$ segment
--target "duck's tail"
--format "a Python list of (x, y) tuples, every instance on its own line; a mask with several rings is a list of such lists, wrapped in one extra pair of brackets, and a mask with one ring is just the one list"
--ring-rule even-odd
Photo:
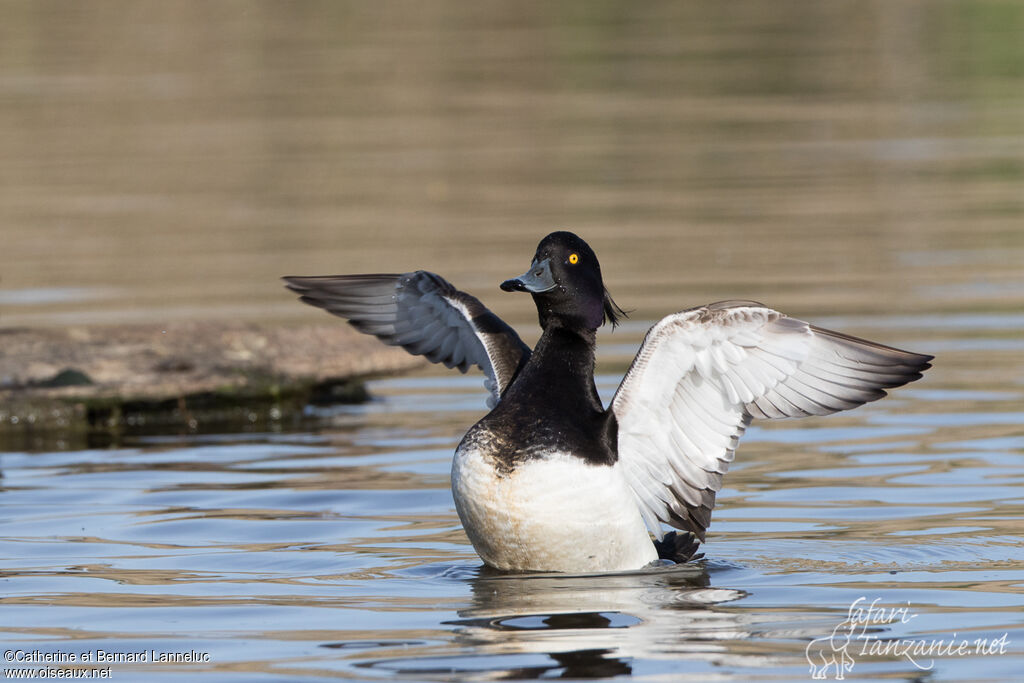
[(697, 554), (696, 552), (700, 544), (694, 534), (690, 532), (681, 533), (673, 531), (668, 533), (660, 540), (655, 540), (654, 544), (660, 559), (669, 560), (680, 564), (703, 557), (703, 553)]

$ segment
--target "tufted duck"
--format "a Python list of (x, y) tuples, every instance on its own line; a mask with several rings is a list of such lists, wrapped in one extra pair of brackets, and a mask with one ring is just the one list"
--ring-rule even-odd
[[(487, 565), (503, 570), (576, 572), (638, 569), (661, 559), (683, 562), (692, 558), (709, 525), (715, 500), (740, 438), (751, 419), (825, 415), (884, 397), (885, 390), (919, 379), (933, 356), (907, 352), (813, 326), (751, 301), (718, 302), (669, 315), (651, 328), (607, 409), (602, 404), (593, 380), (596, 329), (606, 322), (615, 325), (622, 313), (605, 289), (596, 255), (580, 237), (568, 232), (554, 232), (540, 242), (529, 271), (500, 285), (503, 290), (529, 292), (535, 301), (543, 334), (532, 352), (515, 331), (475, 299), (431, 272), (284, 278), (303, 301), (345, 318), (358, 330), (464, 372), (473, 364), (485, 373), (491, 411), (469, 430), (455, 452), (451, 478), (456, 508), (471, 543)], [(665, 534), (663, 523), (680, 530)]]

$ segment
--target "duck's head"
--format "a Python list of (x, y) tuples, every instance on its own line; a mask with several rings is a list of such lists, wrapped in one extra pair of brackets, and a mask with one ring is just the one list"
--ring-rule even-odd
[(574, 329), (594, 330), (606, 321), (615, 326), (624, 312), (617, 306), (604, 286), (597, 257), (586, 242), (572, 232), (561, 231), (550, 234), (541, 240), (528, 271), (519, 277), (507, 280), (500, 285), (504, 291), (525, 291), (531, 293), (537, 306), (541, 326), (546, 328), (550, 324), (557, 324)]

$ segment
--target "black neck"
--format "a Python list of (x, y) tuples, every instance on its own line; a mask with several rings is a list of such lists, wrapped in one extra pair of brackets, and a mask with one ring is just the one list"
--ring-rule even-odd
[(567, 328), (550, 320), (523, 371), (524, 375), (537, 377), (541, 384), (559, 392), (586, 398), (585, 409), (603, 411), (594, 381), (596, 331)]
[[(617, 423), (613, 413), (603, 408), (594, 383), (594, 343), (597, 331), (573, 329), (549, 323), (532, 354), (494, 410), (471, 430), (464, 441), (478, 439), (506, 471), (514, 469), (519, 462), (551, 452), (571, 452), (591, 465), (611, 465), (617, 460)], [(478, 435), (477, 426), (484, 430)]]

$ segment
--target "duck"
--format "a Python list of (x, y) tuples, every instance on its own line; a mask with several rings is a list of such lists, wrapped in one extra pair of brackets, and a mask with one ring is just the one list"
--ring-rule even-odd
[(559, 230), (541, 239), (526, 273), (500, 282), (501, 291), (529, 293), (535, 304), (542, 334), (532, 350), (511, 327), (472, 296), (432, 272), (284, 277), (285, 285), (304, 302), (345, 319), (358, 331), (464, 373), (474, 366), (484, 373), (489, 412), (468, 430), (454, 452), (450, 482), (456, 510), (470, 543), (486, 565), (500, 571), (577, 573), (629, 571), (699, 559), (715, 502), (744, 431), (753, 421), (832, 414), (880, 399), (890, 390), (921, 378), (934, 356), (906, 351), (809, 324), (753, 301), (733, 300), (710, 303), (667, 315), (650, 328), (608, 406), (603, 405), (594, 381), (596, 332), (605, 323), (615, 327), (625, 314), (606, 289), (596, 253), (580, 236)]

